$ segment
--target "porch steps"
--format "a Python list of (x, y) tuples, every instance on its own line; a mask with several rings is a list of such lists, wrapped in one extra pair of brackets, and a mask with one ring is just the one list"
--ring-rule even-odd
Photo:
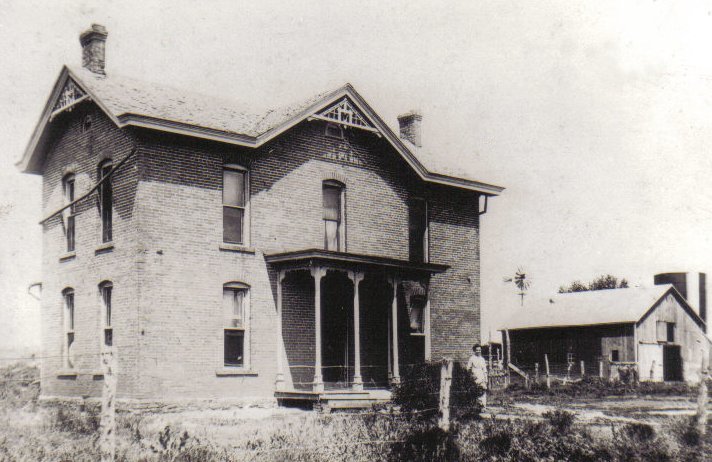
[(299, 391), (288, 391), (276, 392), (275, 396), (281, 405), (297, 404), (298, 402), (311, 403), (314, 409), (320, 409), (324, 411), (343, 409), (365, 409), (370, 408), (373, 404), (389, 402), (391, 398), (391, 393), (387, 390), (366, 390), (362, 391), (350, 390), (327, 390), (323, 392)]

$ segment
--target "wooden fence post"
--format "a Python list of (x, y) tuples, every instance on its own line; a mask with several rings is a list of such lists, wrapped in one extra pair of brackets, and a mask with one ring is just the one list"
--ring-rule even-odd
[(581, 362), (580, 360), (580, 365), (581, 375), (582, 379), (585, 375), (585, 365), (583, 359)]
[(452, 379), (453, 363), (453, 359), (444, 359), (441, 368), (440, 399), (439, 403), (440, 412), (439, 427), (445, 432), (449, 431), (450, 425), (450, 388)]
[(706, 432), (707, 416), (707, 406), (708, 396), (707, 381), (709, 377), (708, 365), (703, 351), (702, 357), (702, 361), (700, 373), (700, 381), (697, 404), (697, 426), (699, 434), (704, 437)]
[(602, 360), (600, 360), (599, 363), (599, 378), (603, 379), (604, 377), (604, 364)]
[(535, 364), (535, 382), (538, 383), (539, 383), (539, 364), (537, 361)]
[(546, 386), (548, 390), (551, 386), (550, 381), (550, 374), (548, 356), (546, 353), (544, 356), (545, 365), (546, 379)]
[(116, 357), (111, 348), (101, 353), (101, 363), (104, 376), (102, 392), (102, 401), (100, 425), (100, 439), (99, 439), (101, 458), (101, 462), (114, 462), (115, 458), (115, 400), (117, 384), (117, 376)]

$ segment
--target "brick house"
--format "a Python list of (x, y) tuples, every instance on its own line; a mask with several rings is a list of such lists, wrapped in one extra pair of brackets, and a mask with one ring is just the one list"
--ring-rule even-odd
[(97, 396), (101, 391), (100, 352), (111, 347), (118, 359), (118, 397), (139, 399), (208, 398), (319, 398), (340, 389), (366, 396), (397, 382), (408, 364), (444, 357), (466, 358), (471, 344), (479, 340), (480, 302), (479, 220), (488, 199), (504, 189), (453, 173), (439, 164), (438, 155), (421, 147), (419, 113), (399, 116), (400, 136), (395, 135), (350, 84), (298, 104), (263, 114), (251, 114), (242, 105), (104, 73), (105, 28), (96, 25), (81, 35), (83, 68), (63, 67), (19, 166), (23, 172), (43, 175), (42, 396)]

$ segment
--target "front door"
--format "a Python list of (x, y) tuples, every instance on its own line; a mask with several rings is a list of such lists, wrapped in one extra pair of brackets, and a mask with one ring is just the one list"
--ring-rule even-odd
[(663, 375), (665, 381), (683, 381), (681, 349), (679, 345), (665, 345), (663, 351)]

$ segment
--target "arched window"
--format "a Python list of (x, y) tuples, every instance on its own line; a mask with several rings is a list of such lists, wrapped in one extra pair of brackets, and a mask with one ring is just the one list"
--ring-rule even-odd
[(98, 190), (99, 196), (99, 204), (101, 219), (101, 225), (102, 243), (112, 242), (113, 201), (113, 192), (112, 179), (109, 175), (112, 169), (112, 160), (106, 160), (99, 164), (98, 169), (98, 177), (101, 182)]
[(62, 317), (64, 334), (63, 335), (62, 350), (63, 366), (69, 368), (74, 368), (74, 355), (73, 348), (75, 340), (75, 326), (74, 321), (75, 317), (74, 290), (71, 288), (66, 288), (62, 291), (63, 305), (63, 310)]
[(326, 180), (322, 184), (324, 232), (324, 250), (345, 251), (345, 241), (344, 224), (345, 220), (344, 211), (344, 185), (334, 180)]
[(71, 252), (75, 250), (75, 204), (72, 204), (75, 199), (75, 176), (72, 174), (66, 174), (62, 180), (63, 193), (65, 206), (71, 204), (71, 206), (64, 210), (63, 215), (64, 221), (63, 219), (65, 233), (66, 245), (66, 251)]
[(222, 300), (224, 349), (224, 367), (242, 367), (247, 368), (249, 363), (248, 359), (249, 355), (248, 325), (249, 313), (249, 285), (238, 282), (231, 282), (223, 285), (223, 296)]
[(113, 342), (112, 311), (112, 298), (113, 284), (109, 281), (104, 281), (99, 286), (99, 292), (101, 308), (100, 319), (101, 317), (101, 334), (103, 338), (103, 347), (113, 347)]

